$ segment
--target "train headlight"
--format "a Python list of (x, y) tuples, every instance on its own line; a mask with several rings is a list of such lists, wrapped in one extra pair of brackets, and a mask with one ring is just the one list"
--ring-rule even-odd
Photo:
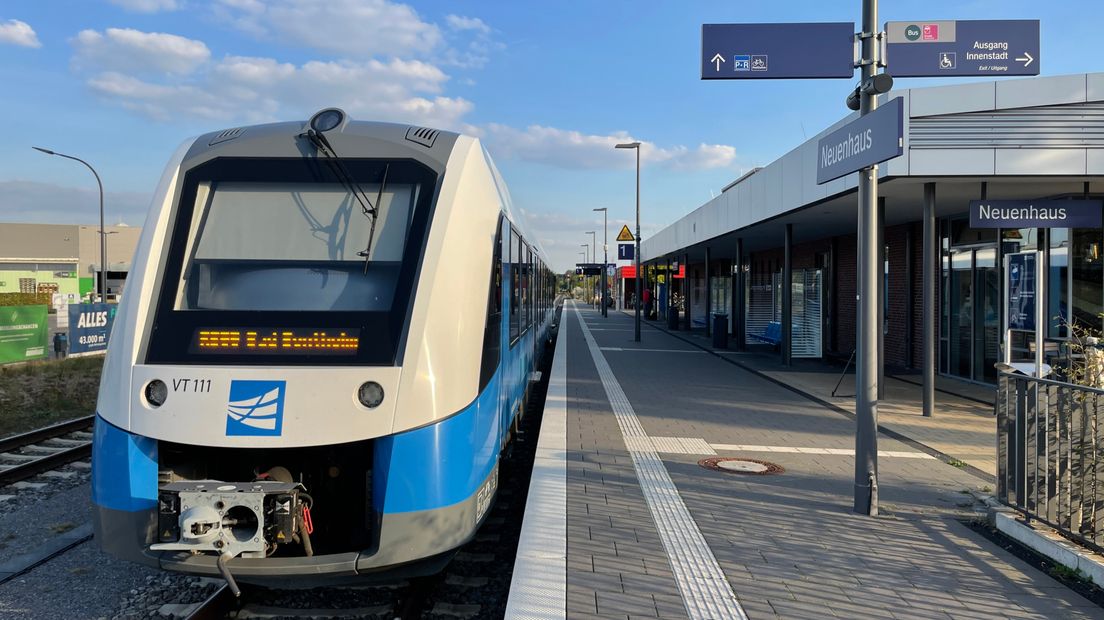
[(340, 126), (345, 119), (345, 113), (341, 110), (337, 108), (328, 108), (317, 113), (310, 119), (310, 127), (318, 132), (328, 132)]
[(145, 386), (144, 393), (145, 399), (150, 406), (154, 408), (160, 407), (167, 400), (168, 390), (167, 386), (162, 380), (154, 379)]
[(384, 391), (381, 385), (373, 381), (369, 381), (361, 385), (357, 394), (359, 402), (366, 407), (371, 409), (379, 406), (382, 402), (384, 398)]

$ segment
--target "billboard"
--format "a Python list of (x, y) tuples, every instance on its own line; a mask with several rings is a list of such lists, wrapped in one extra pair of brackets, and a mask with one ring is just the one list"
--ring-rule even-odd
[(71, 354), (75, 354), (106, 351), (111, 328), (116, 311), (118, 305), (102, 303), (93, 303), (89, 304), (69, 304), (69, 350)]
[(48, 305), (27, 305), (25, 306), (10, 306), (0, 307), (0, 364), (38, 359), (43, 359), (47, 356), (48, 318)]

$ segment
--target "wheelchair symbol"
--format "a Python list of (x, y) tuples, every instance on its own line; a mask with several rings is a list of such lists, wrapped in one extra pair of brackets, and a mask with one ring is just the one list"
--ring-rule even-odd
[(952, 52), (941, 52), (939, 59), (939, 69), (956, 69), (956, 53)]

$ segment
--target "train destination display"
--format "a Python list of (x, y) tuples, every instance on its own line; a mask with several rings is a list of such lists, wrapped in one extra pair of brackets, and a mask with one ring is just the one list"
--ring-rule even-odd
[(233, 354), (252, 353), (274, 355), (355, 355), (358, 349), (359, 329), (345, 329), (330, 331), (319, 328), (198, 328), (194, 335), (190, 353)]

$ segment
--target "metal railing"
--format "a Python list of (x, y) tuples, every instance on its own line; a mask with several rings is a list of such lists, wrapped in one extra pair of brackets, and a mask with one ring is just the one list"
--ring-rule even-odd
[(1000, 501), (1049, 526), (1097, 551), (1104, 552), (1104, 408), (1104, 390), (1058, 381), (1002, 372), (999, 376), (995, 407), (997, 419), (997, 491)]

